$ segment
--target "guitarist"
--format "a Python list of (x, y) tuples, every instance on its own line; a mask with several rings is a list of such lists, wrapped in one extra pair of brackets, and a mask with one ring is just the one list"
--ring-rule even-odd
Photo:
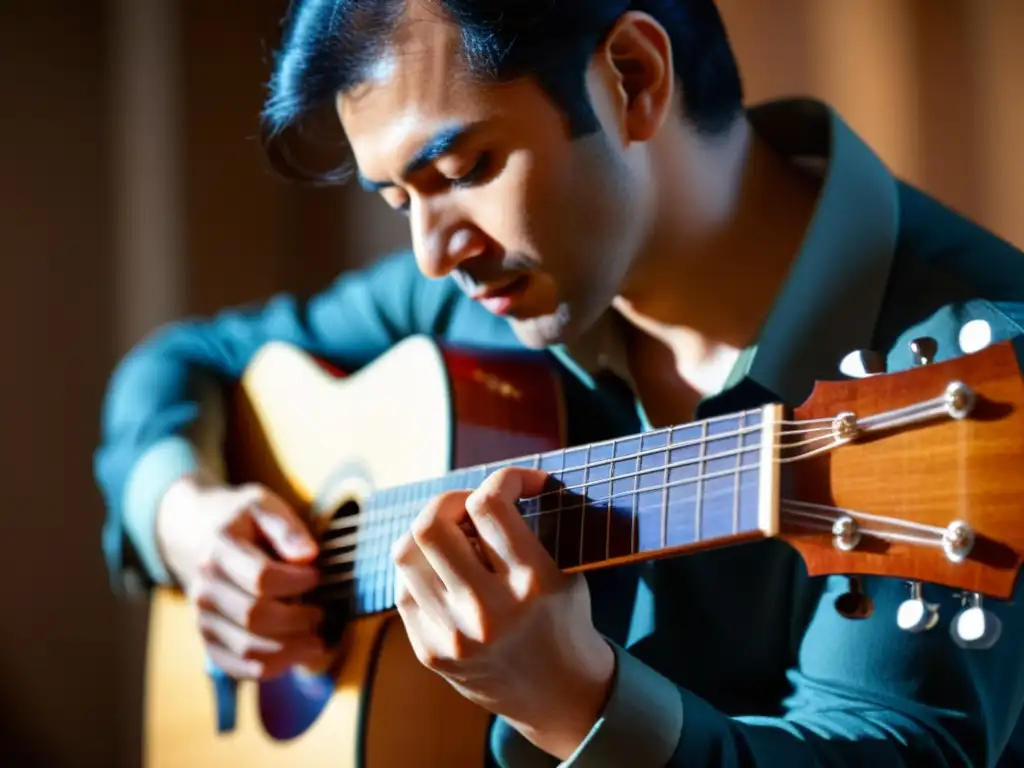
[[(833, 378), (850, 350), (875, 350), (891, 372), (913, 364), (908, 339), (931, 337), (941, 360), (1020, 333), (1024, 324), (1024, 260), (1016, 249), (892, 175), (833, 109), (813, 100), (780, 101), (746, 109), (736, 64), (713, 0), (445, 0), (297, 0), (291, 7), (264, 114), (270, 154), (281, 169), (300, 176), (308, 169), (286, 166), (296, 127), (317, 114), (332, 114), (348, 145), (351, 171), (409, 221), (414, 248), (340, 280), (309, 300), (280, 295), (255, 310), (233, 310), (160, 329), (123, 359), (109, 385), (95, 470), (109, 507), (103, 546), (117, 582), (180, 583), (196, 601), (208, 653), (229, 675), (269, 677), (319, 651), (314, 610), (287, 602), (313, 586), (315, 544), (292, 511), (265, 489), (225, 485), (219, 451), (218, 385), (236, 379), (262, 343), (282, 339), (352, 370), (410, 334), (431, 333), (451, 343), (547, 348), (569, 378), (642, 427), (665, 425), (772, 398), (799, 405), (817, 378)], [(495, 474), (479, 489), (437, 497), (392, 554), (401, 574), (399, 610), (420, 660), (496, 715), (491, 737), (492, 756), (503, 766), (732, 766), (995, 765), (1024, 746), (1024, 591), (1011, 604), (987, 606), (1003, 623), (1002, 639), (990, 650), (959, 648), (945, 631), (903, 634), (893, 619), (907, 585), (892, 579), (865, 579), (875, 616), (856, 622), (838, 615), (834, 600), (849, 589), (847, 578), (808, 579), (799, 557), (774, 541), (574, 578), (561, 574), (514, 511), (515, 498), (537, 492), (542, 477), (526, 470)], [(475, 556), (458, 524), (468, 515), (490, 554), (488, 567)], [(960, 605), (937, 587), (931, 596), (948, 620)], [(276, 557), (254, 547), (258, 535), (272, 542)]]

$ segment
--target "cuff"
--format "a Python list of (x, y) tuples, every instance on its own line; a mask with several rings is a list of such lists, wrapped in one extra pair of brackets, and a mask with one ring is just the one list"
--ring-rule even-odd
[(495, 757), (504, 768), (538, 768), (552, 766), (560, 768), (618, 768), (627, 765), (633, 768), (663, 768), (673, 756), (681, 738), (683, 722), (683, 705), (680, 690), (669, 680), (612, 642), (616, 657), (616, 676), (610, 696), (603, 713), (589, 734), (565, 763), (560, 763), (536, 747), (500, 718), (495, 722), (491, 743)]
[(159, 553), (156, 540), (156, 518), (160, 503), (168, 488), (180, 478), (197, 470), (200, 463), (190, 442), (183, 437), (174, 436), (155, 444), (136, 462), (126, 484), (123, 511), (124, 529), (135, 548), (140, 561), (155, 582), (170, 586), (172, 579)]
[(683, 728), (683, 706), (680, 691), (674, 683), (621, 648), (612, 643), (616, 658), (616, 677), (611, 695), (603, 713), (592, 730), (569, 759), (562, 764), (563, 768), (605, 768), (628, 765), (632, 768), (664, 768), (676, 750)]
[(560, 764), (557, 758), (538, 748), (507, 723), (504, 718), (495, 718), (490, 735), (490, 750), (499, 768), (558, 768)]

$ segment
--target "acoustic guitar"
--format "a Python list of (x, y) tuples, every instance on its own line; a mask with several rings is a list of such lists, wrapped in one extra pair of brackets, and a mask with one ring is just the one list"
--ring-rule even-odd
[[(153, 593), (147, 668), (146, 754), (148, 766), (313, 766), (388, 768), (399, 766), (484, 767), (490, 715), (466, 701), (416, 660), (393, 606), (394, 575), (389, 563), (389, 548), (429, 498), (446, 489), (474, 487), (501, 465), (537, 466), (551, 473), (551, 489), (520, 503), (523, 516), (563, 569), (577, 571), (778, 537), (799, 551), (811, 575), (888, 576), (911, 582), (907, 600), (892, 620), (908, 631), (926, 631), (939, 620), (920, 594), (922, 581), (961, 591), (965, 608), (952, 618), (952, 641), (983, 647), (992, 642), (995, 617), (984, 609), (983, 599), (1010, 599), (1024, 551), (1024, 471), (1024, 384), (1014, 347), (1008, 341), (953, 360), (850, 380), (819, 383), (805, 404), (791, 411), (775, 404), (590, 445), (566, 446), (563, 391), (546, 358), (443, 348), (426, 337), (412, 337), (349, 376), (285, 344), (262, 347), (238, 384), (226, 455), (233, 481), (261, 481), (306, 515), (321, 544), (321, 586), (309, 597), (324, 604), (336, 642), (323, 662), (264, 682), (235, 682), (207, 669), (193, 610), (180, 593), (161, 589)], [(835, 607), (853, 618), (871, 611), (856, 588)]]

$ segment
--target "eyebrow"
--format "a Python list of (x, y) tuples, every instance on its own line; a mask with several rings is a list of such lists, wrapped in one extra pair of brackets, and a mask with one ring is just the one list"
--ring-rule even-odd
[[(449, 152), (472, 131), (475, 125), (459, 125), (442, 129), (433, 134), (417, 151), (404, 166), (401, 177), (404, 179), (420, 170), (435, 160)], [(366, 190), (372, 192), (378, 192), (383, 189), (395, 186), (395, 182), (371, 180), (364, 176), (362, 172), (358, 172), (359, 183)]]

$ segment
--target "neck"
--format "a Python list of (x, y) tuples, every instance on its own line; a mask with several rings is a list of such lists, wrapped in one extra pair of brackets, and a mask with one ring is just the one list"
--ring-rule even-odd
[(666, 169), (657, 181), (659, 208), (649, 241), (615, 305), (628, 320), (675, 348), (683, 337), (692, 345), (741, 348), (752, 343), (767, 316), (800, 247), (817, 201), (818, 185), (772, 149), (754, 133), (744, 118), (723, 136), (710, 140), (689, 135), (667, 137), (665, 142), (653, 147), (653, 167)]
[(479, 486), (487, 476), (505, 466), (529, 466), (546, 471), (552, 479), (550, 487), (538, 496), (520, 500), (519, 507), (528, 525), (562, 570), (588, 570), (773, 535), (777, 526), (778, 466), (774, 459), (781, 423), (779, 406), (768, 406), (613, 440), (457, 470), (445, 476), (382, 490), (365, 500), (362, 510), (337, 518), (323, 536), (319, 566), (322, 571), (320, 601), (341, 601), (355, 616), (386, 610), (394, 606), (394, 570), (390, 560), (391, 544), (403, 534), (429, 499), (444, 491)]

